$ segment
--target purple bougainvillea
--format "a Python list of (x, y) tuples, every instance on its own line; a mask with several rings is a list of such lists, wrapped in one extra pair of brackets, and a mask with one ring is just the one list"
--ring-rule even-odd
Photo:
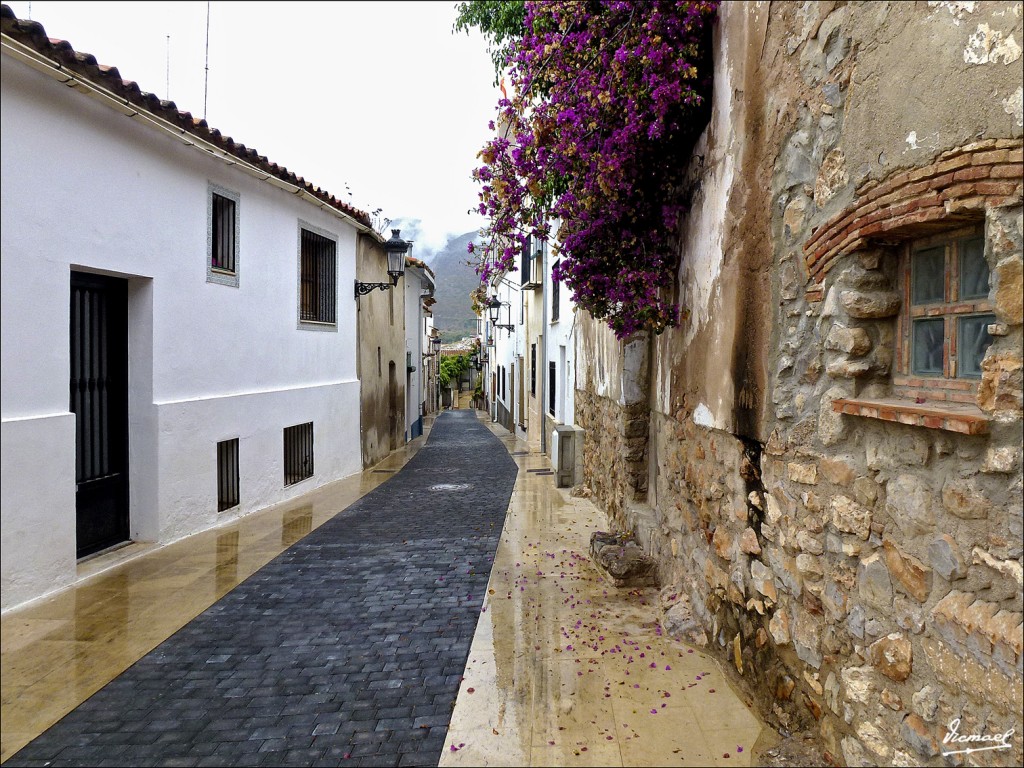
[[(679, 307), (663, 296), (677, 259), (673, 242), (681, 212), (680, 184), (693, 140), (706, 118), (703, 109), (709, 84), (706, 39), (718, 3), (674, 0), (550, 0), (527, 3), (523, 36), (512, 49), (508, 63), (512, 94), (499, 102), (495, 135), (478, 154), (483, 164), (472, 173), (480, 187), (478, 211), (488, 219), (481, 246), (471, 246), (483, 283), (511, 268), (529, 235), (556, 241), (559, 259), (553, 278), (568, 285), (576, 303), (607, 323), (621, 339), (645, 329), (658, 333), (679, 321)], [(548, 231), (551, 220), (562, 222), (558, 233)]]

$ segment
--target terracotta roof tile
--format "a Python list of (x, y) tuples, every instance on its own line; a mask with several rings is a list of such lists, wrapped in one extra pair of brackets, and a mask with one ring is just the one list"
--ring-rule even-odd
[(116, 67), (98, 64), (95, 56), (74, 50), (68, 41), (47, 37), (44, 27), (38, 22), (19, 19), (8, 5), (0, 5), (0, 28), (4, 34), (39, 53), (70, 72), (123, 98), (128, 102), (237, 157), (246, 161), (281, 180), (301, 188), (311, 195), (367, 227), (372, 228), (371, 220), (367, 213), (345, 203), (319, 187), (314, 186), (286, 168), (270, 162), (266, 157), (212, 128), (202, 119), (178, 108), (173, 101), (162, 100), (154, 94), (145, 92), (133, 81), (123, 79)]

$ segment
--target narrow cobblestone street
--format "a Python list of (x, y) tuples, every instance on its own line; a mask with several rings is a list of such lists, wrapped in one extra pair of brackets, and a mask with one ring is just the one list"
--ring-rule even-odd
[[(505, 449), (468, 410), (440, 415), (422, 449), (399, 473), (278, 556), (7, 761), (11, 765), (338, 765), (436, 765), (480, 608), (516, 469)], [(4, 698), (4, 723), (20, 703)]]

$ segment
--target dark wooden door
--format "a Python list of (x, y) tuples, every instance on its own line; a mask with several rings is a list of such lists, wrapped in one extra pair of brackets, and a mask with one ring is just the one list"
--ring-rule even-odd
[(72, 271), (70, 311), (70, 409), (76, 416), (76, 475), (77, 555), (81, 557), (128, 540), (128, 421), (127, 354), (127, 285), (126, 280)]

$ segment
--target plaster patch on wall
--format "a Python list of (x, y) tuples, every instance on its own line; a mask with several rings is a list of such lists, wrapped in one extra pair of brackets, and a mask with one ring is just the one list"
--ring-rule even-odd
[(970, 14), (974, 12), (978, 4), (975, 0), (929, 0), (928, 5), (933, 11), (946, 10), (951, 14), (954, 25), (958, 27), (965, 14)]
[(713, 415), (709, 408), (703, 403), (699, 403), (692, 416), (693, 422), (699, 426), (710, 428), (714, 428), (715, 424)]
[(1001, 101), (1005, 112), (1013, 117), (1018, 127), (1024, 127), (1024, 88), (1018, 86), (1017, 91)]
[(976, 32), (969, 37), (963, 55), (964, 62), (968, 64), (996, 64), (1001, 60), (1004, 65), (1016, 62), (1022, 56), (1022, 49), (1011, 34), (1004, 39), (1003, 33), (997, 30), (992, 30), (988, 24), (980, 23)]
[(935, 150), (938, 145), (938, 133), (934, 133), (928, 136), (919, 137), (916, 131), (910, 131), (905, 140), (908, 146), (904, 153), (914, 150), (922, 149), (929, 150)]

